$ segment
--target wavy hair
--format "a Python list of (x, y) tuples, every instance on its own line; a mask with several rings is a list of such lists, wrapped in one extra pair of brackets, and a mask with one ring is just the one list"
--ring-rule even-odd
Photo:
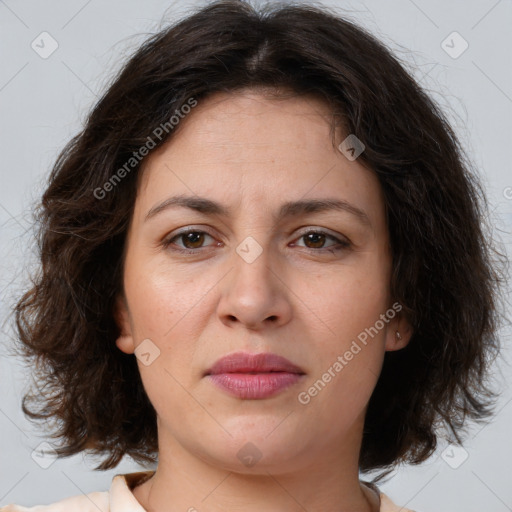
[[(143, 388), (135, 358), (118, 350), (115, 344), (119, 331), (113, 316), (114, 300), (122, 291), (123, 257), (125, 239), (135, 200), (142, 159), (128, 171), (125, 164), (171, 116), (192, 98), (199, 102), (216, 91), (235, 93), (241, 89), (254, 88), (316, 96), (326, 101), (335, 119), (367, 146), (358, 160), (376, 174), (384, 193), (392, 252), (391, 293), (415, 331), (406, 349), (386, 353), (383, 368), (367, 410), (359, 463), (361, 470), (388, 469), (399, 462), (420, 463), (434, 452), (443, 425), (458, 443), (467, 418), (481, 421), (491, 416), (496, 394), (488, 384), (490, 366), (499, 352), (499, 290), (503, 279), (494, 243), (483, 227), (488, 205), (480, 182), (443, 112), (424, 91), (392, 52), (363, 28), (328, 9), (310, 5), (267, 5), (258, 9), (244, 2), (215, 1), (151, 36), (131, 56), (88, 115), (81, 132), (70, 141), (57, 158), (36, 213), (40, 270), (14, 308), (20, 354), (33, 365), (38, 391), (25, 393), (21, 409), (33, 420), (54, 419), (52, 437), (61, 441), (56, 453), (65, 457), (86, 450), (105, 457), (98, 470), (114, 468), (126, 454), (140, 463), (156, 462), (158, 452), (156, 414)], [(124, 165), (127, 172), (111, 187), (104, 186)], [(155, 145), (169, 141), (176, 130), (169, 130)]]

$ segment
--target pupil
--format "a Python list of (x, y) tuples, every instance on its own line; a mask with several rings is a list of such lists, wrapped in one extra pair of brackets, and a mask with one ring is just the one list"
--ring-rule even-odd
[[(316, 233), (312, 233), (308, 235), (307, 235), (310, 242), (311, 242), (315, 245), (323, 245), (323, 241), (322, 237), (324, 237), (324, 235)], [(320, 240), (317, 238), (320, 237)]]
[(187, 243), (190, 243), (194, 245), (195, 246), (199, 240), (200, 243), (203, 235), (201, 233), (191, 232), (192, 233), (188, 233), (186, 236)]

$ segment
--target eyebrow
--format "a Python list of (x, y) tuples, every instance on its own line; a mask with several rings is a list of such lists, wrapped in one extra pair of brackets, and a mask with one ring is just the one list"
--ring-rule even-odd
[[(304, 214), (331, 211), (342, 211), (350, 213), (354, 216), (362, 223), (371, 227), (371, 223), (367, 214), (361, 209), (344, 200), (326, 198), (324, 199), (317, 199), (301, 200), (284, 203), (273, 217), (274, 222), (278, 222), (283, 219), (290, 217), (299, 216)], [(209, 199), (197, 196), (191, 196), (180, 195), (173, 196), (157, 204), (150, 209), (145, 217), (145, 221), (149, 220), (165, 210), (181, 207), (190, 209), (206, 215), (213, 215), (228, 217), (232, 215), (231, 209), (219, 203)]]

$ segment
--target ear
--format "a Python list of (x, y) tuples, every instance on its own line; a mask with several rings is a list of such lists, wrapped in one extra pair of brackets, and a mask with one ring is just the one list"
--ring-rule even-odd
[(115, 302), (114, 309), (114, 318), (119, 329), (120, 333), (116, 341), (116, 346), (123, 352), (127, 354), (133, 354), (136, 348), (134, 343), (128, 308), (124, 295), (118, 295)]
[(403, 317), (398, 315), (390, 321), (387, 327), (385, 346), (385, 351), (394, 351), (402, 349), (407, 346), (413, 334), (413, 330), (409, 322)]

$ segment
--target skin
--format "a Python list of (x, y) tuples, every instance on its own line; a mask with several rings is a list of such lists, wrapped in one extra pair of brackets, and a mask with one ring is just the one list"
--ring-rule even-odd
[[(145, 338), (161, 352), (148, 366), (137, 360), (144, 387), (158, 415), (159, 463), (154, 477), (133, 490), (136, 498), (146, 510), (163, 512), (194, 511), (296, 512), (306, 510), (366, 512), (378, 510), (375, 494), (359, 482), (358, 463), (365, 411), (381, 370), (385, 350), (399, 350), (408, 343), (412, 329), (399, 314), (389, 321), (307, 405), (299, 403), (297, 394), (311, 387), (351, 345), (359, 333), (372, 326), (394, 303), (389, 294), (391, 258), (383, 195), (377, 177), (356, 160), (351, 162), (331, 143), (328, 108), (321, 100), (305, 96), (275, 99), (256, 89), (230, 94), (218, 93), (200, 102), (182, 122), (173, 138), (146, 158), (128, 234), (124, 272), (124, 294), (119, 296), (115, 315), (122, 332), (116, 342), (118, 349), (132, 355)], [(244, 400), (226, 394), (202, 375), (221, 356), (237, 351), (277, 353), (289, 359), (306, 373), (299, 383), (268, 399)], [(334, 210), (290, 216), (275, 223), (273, 216), (284, 202), (315, 198), (343, 199), (367, 213), (368, 225), (349, 212)], [(183, 207), (168, 208), (145, 221), (149, 209), (176, 194), (204, 196), (233, 210), (229, 216), (208, 215)], [(254, 237), (263, 252), (249, 264), (235, 250), (248, 237)], [(243, 464), (236, 453), (250, 441), (262, 456), (251, 468)], [(175, 236), (179, 230), (191, 225), (199, 233), (199, 241)], [(320, 230), (337, 238), (310, 239), (304, 234)], [(179, 253), (180, 248), (196, 252), (192, 254)], [(337, 144), (347, 136), (337, 133)]]

